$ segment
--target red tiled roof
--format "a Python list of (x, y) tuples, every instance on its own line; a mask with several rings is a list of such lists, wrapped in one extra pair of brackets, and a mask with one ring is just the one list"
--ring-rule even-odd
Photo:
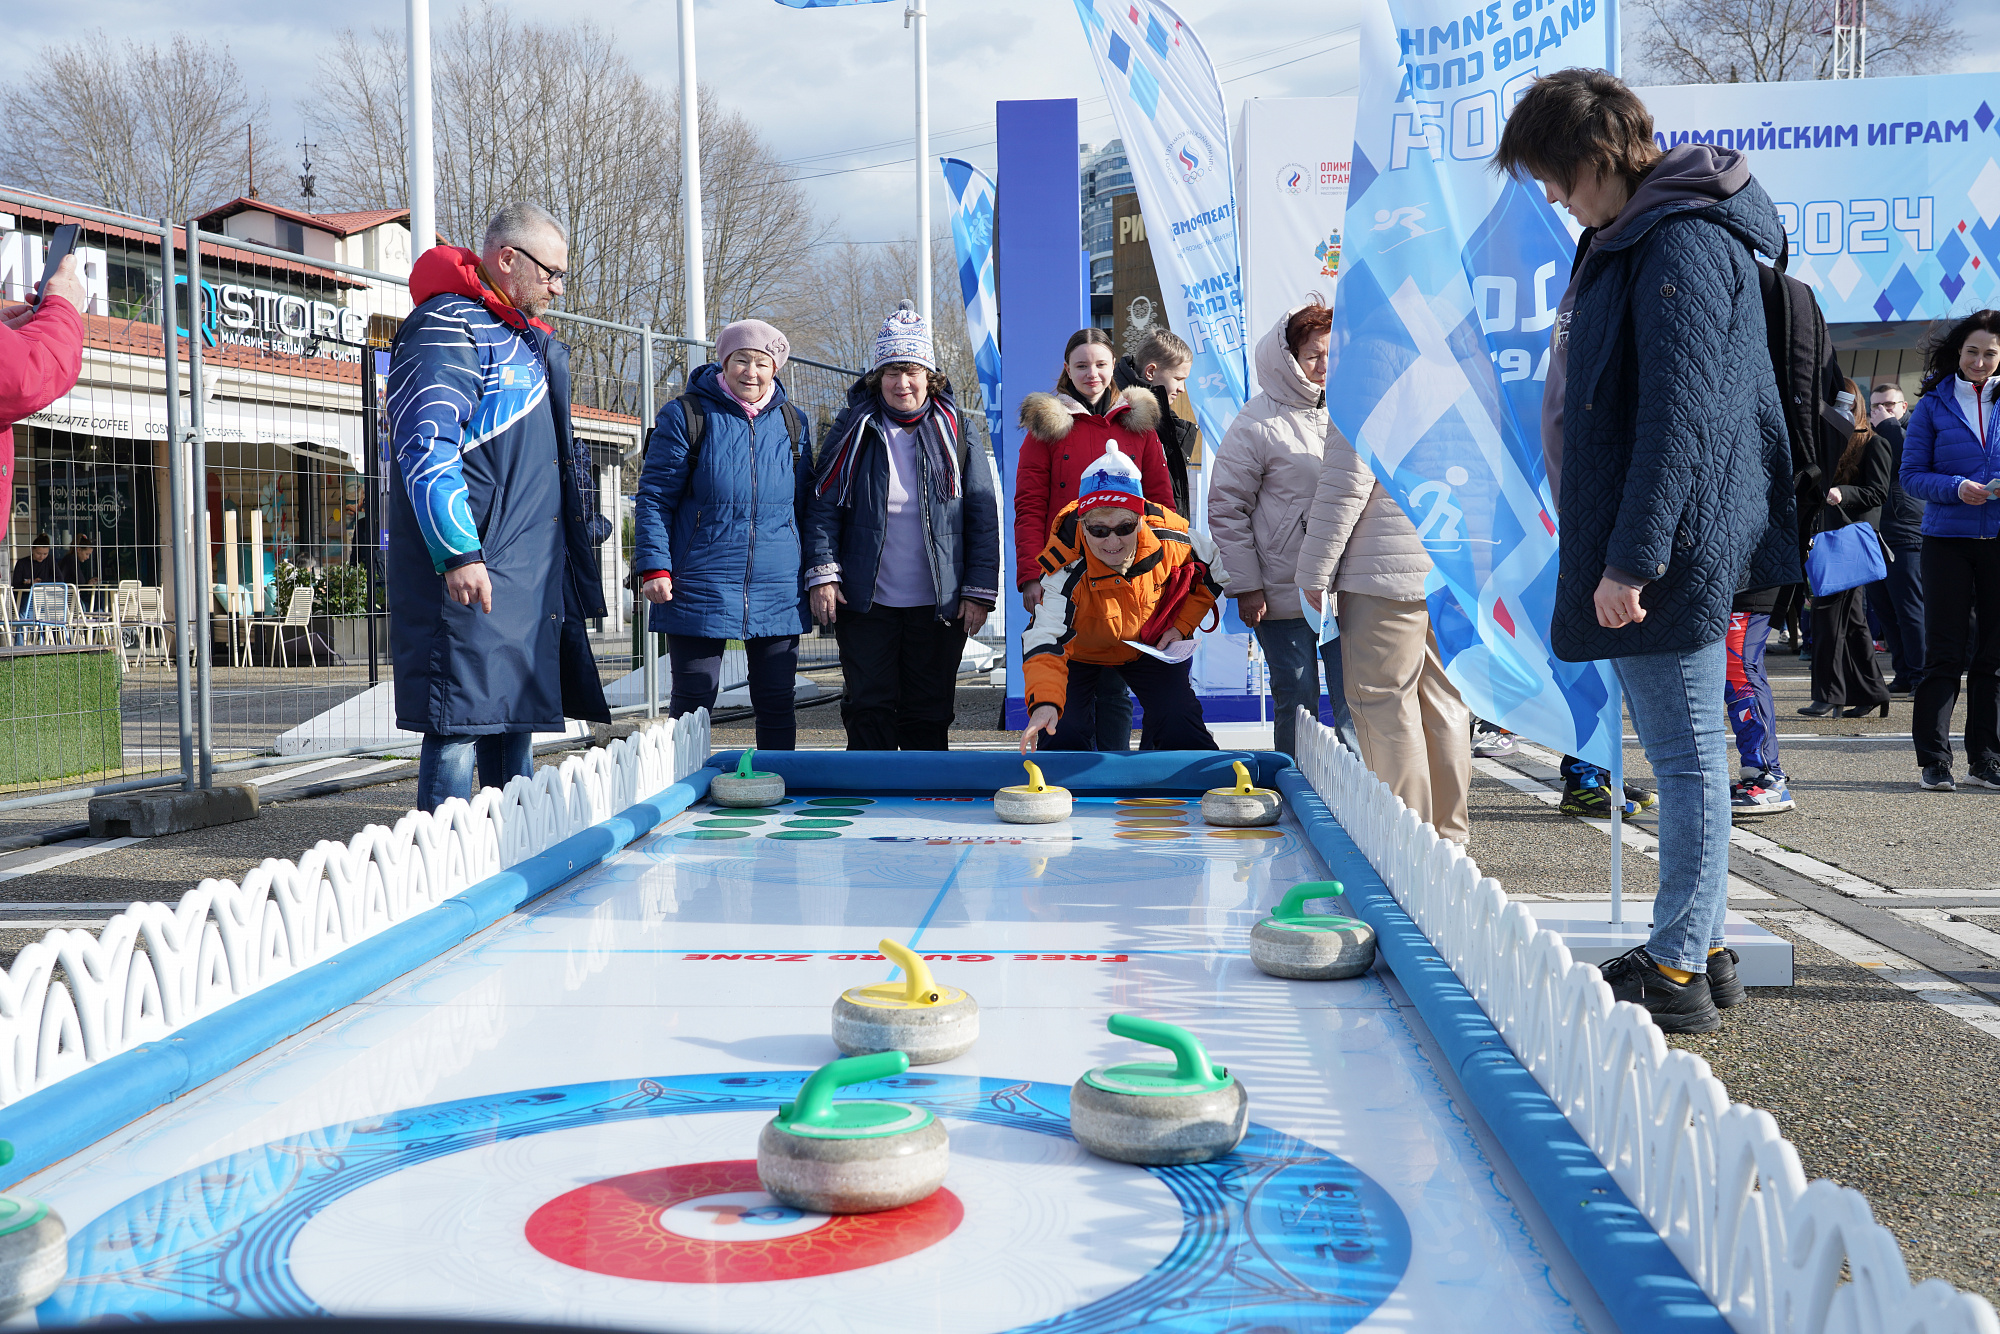
[(406, 219), (410, 216), (410, 209), (387, 209), (340, 213), (313, 214), (274, 204), (266, 200), (240, 197), (198, 216), (199, 223), (215, 223), (247, 211), (260, 211), (345, 237), (364, 231), (387, 222)]
[(634, 425), (642, 424), (639, 418), (611, 412), (587, 406), (573, 404), (571, 409), (573, 417)]
[[(19, 217), (56, 223), (79, 222), (84, 236), (139, 242), (142, 249), (148, 246), (158, 249), (159, 233), (151, 229), (141, 230), (79, 218), (74, 214), (63, 210), (60, 201), (52, 201), (47, 208), (0, 201), (0, 212), (9, 212)], [(332, 285), (349, 288), (366, 288), (366, 282), (329, 271), (307, 262), (299, 262), (234, 251), (243, 258), (231, 261), (244, 268), (289, 273), (319, 279)], [(185, 227), (173, 228), (174, 243), (177, 253), (185, 252)], [(227, 240), (218, 234), (203, 233), (203, 243), (212, 246)]]
[(404, 208), (341, 213), (330, 213), (315, 215), (321, 224), (344, 235), (350, 235), (373, 228), (387, 222), (408, 219), (411, 210)]

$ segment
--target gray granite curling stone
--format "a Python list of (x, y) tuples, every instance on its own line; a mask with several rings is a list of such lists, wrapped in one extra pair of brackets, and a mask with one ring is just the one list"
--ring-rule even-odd
[(1066, 819), (1072, 812), (1072, 796), (1066, 788), (1046, 785), (1038, 766), (1027, 760), (1024, 765), (1030, 777), (1030, 783), (998, 789), (994, 796), (994, 810), (999, 819), (1007, 823), (1026, 824), (1052, 823)]
[(753, 771), (752, 764), (755, 750), (745, 750), (734, 773), (717, 775), (710, 780), (709, 798), (719, 806), (739, 808), (752, 808), (772, 805), (782, 800), (786, 793), (785, 782), (782, 776), (774, 772)]
[(979, 1006), (965, 991), (936, 983), (921, 957), (901, 944), (884, 939), (879, 948), (904, 972), (904, 981), (849, 988), (833, 1004), (832, 1037), (838, 1049), (850, 1056), (895, 1050), (905, 1053), (911, 1065), (928, 1065), (950, 1060), (970, 1049), (979, 1036)]
[(1269, 917), (1256, 924), (1251, 933), (1250, 956), (1256, 967), (1269, 975), (1298, 980), (1332, 980), (1357, 976), (1372, 967), (1376, 951), (1375, 932), (1366, 922), (1344, 916), (1306, 914), (1303, 905), (1312, 899), (1336, 897), (1345, 892), (1338, 882), (1305, 882), (1290, 889)]
[(945, 1128), (929, 1111), (897, 1103), (856, 1101), (834, 1103), (831, 1095), (837, 1087), (877, 1080), (905, 1072), (910, 1064), (902, 1052), (891, 1051), (833, 1061), (810, 1075), (795, 1102), (786, 1105), (761, 1132), (756, 1162), (761, 1186), (780, 1202), (805, 1211), (834, 1214), (870, 1213), (896, 1208), (928, 1197), (942, 1185), (950, 1163)]
[(1248, 1096), (1242, 1085), (1222, 1068), (1211, 1066), (1197, 1038), (1176, 1026), (1128, 1015), (1113, 1015), (1107, 1024), (1112, 1033), (1169, 1048), (1177, 1057), (1176, 1063), (1137, 1063), (1093, 1069), (1075, 1083), (1071, 1089), (1070, 1118), (1074, 1138), (1092, 1153), (1114, 1160), (1144, 1165), (1186, 1164), (1211, 1160), (1231, 1152), (1247, 1133)]
[(1203, 795), (1201, 803), (1202, 817), (1207, 823), (1229, 827), (1252, 827), (1270, 825), (1278, 821), (1281, 809), (1281, 798), (1275, 790), (1253, 787), (1246, 765), (1236, 761), (1233, 766), (1238, 779), (1236, 787), (1211, 789)]
[(33, 1198), (0, 1195), (0, 1319), (7, 1319), (38, 1306), (52, 1294), (65, 1276), (67, 1264), (67, 1231), (61, 1216), (44, 1202)]

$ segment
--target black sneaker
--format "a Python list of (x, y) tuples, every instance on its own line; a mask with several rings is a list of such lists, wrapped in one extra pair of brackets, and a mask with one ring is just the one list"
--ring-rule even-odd
[(1739, 957), (1733, 948), (1725, 948), (1718, 953), (1709, 954), (1707, 961), (1707, 977), (1711, 1000), (1718, 1009), (1732, 1007), (1744, 1001), (1748, 994), (1736, 975)]
[(1990, 760), (1969, 769), (1968, 781), (1991, 789), (2000, 789), (2000, 764)]
[(1647, 1010), (1660, 1031), (1671, 1034), (1716, 1032), (1723, 1024), (1712, 997), (1707, 976), (1697, 973), (1684, 985), (1661, 973), (1642, 945), (1598, 967), (1617, 1000), (1632, 1002)]
[(1949, 765), (1930, 765), (1923, 768), (1919, 783), (1920, 788), (1931, 791), (1951, 792), (1957, 790)]

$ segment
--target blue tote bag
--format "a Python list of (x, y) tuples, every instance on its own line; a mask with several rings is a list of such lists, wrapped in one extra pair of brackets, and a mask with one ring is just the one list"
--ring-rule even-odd
[(1873, 526), (1865, 521), (1857, 521), (1845, 526), (1817, 534), (1811, 541), (1806, 558), (1806, 571), (1812, 594), (1816, 597), (1826, 597), (1886, 578), (1886, 567), (1882, 544)]

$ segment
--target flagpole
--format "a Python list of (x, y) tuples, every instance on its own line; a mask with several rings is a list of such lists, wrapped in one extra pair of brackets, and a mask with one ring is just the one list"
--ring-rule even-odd
[(927, 325), (932, 319), (932, 273), (930, 199), (928, 185), (929, 127), (927, 63), (927, 23), (926, 0), (912, 0), (905, 12), (906, 27), (914, 28), (915, 106), (915, 178), (917, 211), (918, 309)]
[(706, 341), (705, 292), (698, 117), (698, 91), (695, 54), (693, 0), (678, 0), (679, 65), (681, 89), (682, 170), (684, 249), (684, 293), (686, 337)]
[(407, 162), (411, 238), (410, 253), (412, 261), (436, 244), (432, 120), (431, 44), (428, 0), (407, 0), (407, 65), (410, 83), (408, 98), (410, 138)]

